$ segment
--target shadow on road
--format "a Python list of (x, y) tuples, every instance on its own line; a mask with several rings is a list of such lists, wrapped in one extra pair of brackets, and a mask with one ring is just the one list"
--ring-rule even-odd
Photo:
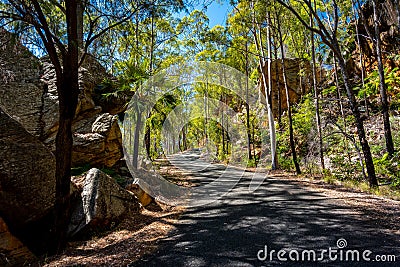
[[(373, 252), (367, 257), (374, 261), (376, 255), (396, 255), (397, 265), (400, 260), (400, 237), (369, 220), (366, 214), (355, 211), (346, 205), (339, 199), (328, 198), (320, 192), (305, 187), (295, 182), (275, 177), (270, 177), (254, 192), (249, 192), (248, 187), (251, 180), (245, 177), (227, 194), (221, 199), (205, 206), (201, 206), (188, 209), (179, 221), (174, 232), (167, 238), (160, 241), (158, 251), (128, 266), (285, 266), (396, 266), (396, 264), (372, 262), (367, 262), (362, 259), (362, 253), (366, 250)], [(289, 256), (290, 249), (298, 251), (301, 260), (303, 250), (315, 250), (317, 259), (323, 257), (320, 261), (314, 261), (305, 254), (306, 261), (290, 261)], [(355, 250), (359, 252), (360, 261), (351, 261), (353, 256), (348, 254), (349, 261), (345, 261), (347, 250)], [(267, 245), (267, 256), (265, 260), (258, 260), (257, 255), (260, 250), (265, 250)], [(322, 251), (330, 248), (334, 250), (331, 255), (337, 257), (336, 261), (331, 261), (327, 252), (321, 256)], [(286, 251), (284, 257), (288, 262), (278, 260), (277, 252), (282, 249)], [(337, 241), (342, 238), (346, 240), (347, 246), (337, 249)], [(211, 173), (206, 172), (208, 179), (212, 178)], [(271, 250), (276, 250), (270, 259)], [(259, 256), (263, 257), (265, 253), (261, 251)], [(197, 174), (197, 178), (201, 178), (201, 174)], [(292, 256), (297, 257), (294, 252)]]

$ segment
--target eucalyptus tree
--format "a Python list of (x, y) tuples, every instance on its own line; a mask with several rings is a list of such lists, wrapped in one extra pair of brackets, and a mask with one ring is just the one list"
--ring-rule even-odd
[[(343, 52), (343, 48), (341, 45), (341, 41), (338, 37), (338, 30), (340, 18), (346, 19), (346, 13), (342, 12), (338, 3), (336, 0), (328, 1), (323, 1), (319, 3), (320, 5), (315, 8), (311, 0), (304, 0), (293, 3), (292, 1), (280, 0), (275, 0), (294, 14), (299, 21), (309, 30), (318, 35), (322, 42), (330, 48), (334, 54), (338, 62), (340, 69), (343, 82), (349, 101), (351, 110), (355, 120), (359, 140), (362, 148), (370, 186), (375, 187), (378, 185), (373, 161), (370, 148), (366, 136), (364, 126), (349, 76)], [(305, 11), (313, 16), (316, 26), (310, 26), (306, 18), (301, 15), (301, 11)]]
[(282, 30), (281, 27), (280, 22), (280, 18), (277, 11), (275, 12), (277, 24), (277, 30), (279, 37), (281, 56), (282, 73), (285, 90), (287, 109), (289, 128), (289, 139), (291, 150), (292, 157), (296, 172), (298, 175), (302, 173), (301, 172), (297, 157), (296, 148), (294, 138), (293, 127), (292, 110), (290, 101), (288, 85), (286, 76), (285, 57), (283, 38)]
[[(379, 82), (380, 95), (381, 103), (381, 110), (383, 118), (384, 128), (384, 132), (386, 144), (386, 148), (389, 155), (391, 158), (394, 154), (394, 145), (392, 137), (390, 121), (389, 114), (389, 105), (387, 97), (387, 85), (385, 82), (385, 78), (383, 60), (381, 44), (381, 39), (379, 27), (379, 17), (380, 13), (378, 4), (381, 3), (375, 0), (372, 0), (373, 13), (374, 29), (375, 34), (374, 43), (378, 64)], [(398, 12), (398, 6), (397, 9)]]

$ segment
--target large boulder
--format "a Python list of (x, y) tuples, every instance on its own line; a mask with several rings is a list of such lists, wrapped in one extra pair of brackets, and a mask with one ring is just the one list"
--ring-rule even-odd
[(137, 198), (131, 193), (119, 186), (114, 179), (109, 176), (98, 169), (92, 168), (87, 173), (83, 182), (83, 185), (76, 187), (82, 187), (82, 191), (73, 211), (72, 220), (69, 227), (69, 234), (72, 236), (78, 233), (87, 233), (93, 230), (96, 230), (108, 227), (113, 223), (117, 223), (127, 215), (130, 213), (139, 211), (140, 205)]
[(42, 70), (40, 61), (18, 42), (15, 37), (0, 27), (0, 107), (9, 114), (23, 126), (28, 132), (41, 139), (43, 135), (44, 122), (42, 118), (44, 114), (44, 107), (45, 85), (41, 79)]
[(33, 254), (27, 247), (23, 245), (21, 241), (11, 234), (9, 230), (7, 225), (0, 216), (0, 266), (24, 266), (36, 260), (36, 258)]
[(0, 195), (0, 213), (7, 222), (12, 224), (13, 229), (23, 229), (27, 224), (42, 218), (46, 215), (54, 204), (55, 196), (55, 160), (54, 156), (39, 140), (24, 129), (21, 124), (14, 120), (0, 108)]
[[(55, 150), (55, 139), (58, 128), (58, 96), (56, 84), (56, 75), (54, 67), (47, 58), (38, 59), (17, 41), (14, 35), (0, 28), (0, 80), (4, 81), (0, 85), (0, 107), (23, 126), (28, 132), (35, 136), (54, 152)], [(73, 123), (74, 137), (73, 162), (74, 166), (87, 164), (100, 167), (111, 166), (122, 157), (122, 143), (120, 130), (117, 123), (117, 119), (104, 111), (99, 100), (95, 102), (93, 98), (102, 99), (101, 97), (95, 97), (95, 88), (100, 87), (104, 79), (108, 80), (113, 79), (101, 65), (92, 56), (88, 55), (79, 70), (79, 82), (80, 94), (75, 118)], [(114, 108), (108, 104), (107, 109), (113, 112), (120, 112), (122, 104), (118, 102), (118, 106)], [(103, 125), (99, 128), (104, 128), (101, 133), (91, 130), (98, 127), (99, 123)]]
[(122, 137), (118, 123), (118, 117), (115, 115), (111, 115), (107, 113), (103, 113), (94, 119), (94, 121), (91, 125), (91, 131), (76, 129), (74, 136), (74, 144), (72, 158), (74, 165), (82, 165), (89, 163), (93, 166), (98, 166), (100, 165), (110, 167), (114, 165), (119, 159), (123, 157), (122, 144)]

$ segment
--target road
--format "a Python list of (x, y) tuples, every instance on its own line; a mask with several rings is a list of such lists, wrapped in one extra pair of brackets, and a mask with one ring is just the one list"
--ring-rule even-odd
[[(253, 192), (248, 191), (250, 182), (249, 173), (245, 173), (238, 183), (222, 198), (212, 203), (188, 208), (176, 225), (176, 229), (167, 238), (160, 240), (158, 251), (135, 262), (128, 266), (298, 266), (400, 266), (400, 240), (399, 231), (390, 231), (370, 220), (368, 216), (346, 204), (342, 199), (328, 196), (317, 190), (283, 177), (268, 176), (259, 188)], [(202, 159), (190, 153), (186, 153), (169, 159), (181, 168), (190, 171), (195, 180), (205, 183), (217, 179), (225, 169), (224, 165), (200, 163)], [(392, 254), (397, 257), (390, 260)], [(386, 262), (378, 261), (386, 258)], [(356, 261), (358, 255), (360, 261)]]

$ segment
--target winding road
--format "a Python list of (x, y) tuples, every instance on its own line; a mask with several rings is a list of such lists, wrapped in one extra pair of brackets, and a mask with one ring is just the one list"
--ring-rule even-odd
[[(128, 265), (131, 266), (278, 266), (400, 266), (400, 238), (399, 231), (394, 231), (369, 219), (368, 215), (355, 209), (340, 198), (332, 197), (314, 188), (307, 187), (303, 184), (283, 177), (263, 174), (256, 174), (265, 181), (253, 192), (249, 191), (252, 173), (240, 171), (242, 175), (232, 189), (220, 199), (214, 202), (188, 208), (175, 226), (176, 228), (168, 237), (160, 241), (156, 252)], [(170, 157), (171, 163), (191, 173), (196, 182), (206, 184), (219, 178), (222, 172), (226, 178), (230, 176), (237, 178), (239, 170), (226, 170), (225, 166), (217, 164), (208, 164), (200, 158), (198, 150)]]

